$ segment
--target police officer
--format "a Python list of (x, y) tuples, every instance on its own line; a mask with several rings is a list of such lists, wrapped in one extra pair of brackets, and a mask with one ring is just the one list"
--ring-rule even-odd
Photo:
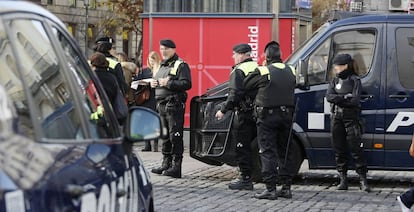
[(252, 176), (253, 164), (251, 144), (252, 140), (256, 137), (256, 131), (255, 122), (253, 118), (253, 99), (255, 94), (246, 93), (243, 85), (243, 81), (248, 73), (252, 72), (258, 65), (254, 62), (250, 56), (252, 49), (248, 44), (239, 44), (234, 46), (233, 51), (234, 66), (232, 67), (232, 71), (230, 75), (229, 86), (230, 90), (226, 101), (221, 106), (220, 110), (217, 111), (215, 116), (219, 119), (222, 119), (224, 115), (227, 111), (232, 110), (235, 112), (235, 116), (233, 120), (231, 133), (233, 141), (236, 145), (236, 156), (238, 165), (240, 170), (240, 174), (239, 178), (229, 184), (229, 189), (244, 190), (253, 190)]
[[(293, 171), (289, 170), (292, 153), (288, 155), (287, 162), (284, 161), (293, 114), (294, 105), (295, 71), (293, 67), (282, 63), (280, 48), (278, 42), (272, 41), (267, 44), (265, 48), (266, 62), (267, 66), (261, 66), (247, 76), (244, 82), (246, 90), (257, 90), (257, 94), (255, 98), (255, 106), (257, 118), (257, 129), (259, 152), (262, 164), (262, 178), (267, 188), (263, 192), (255, 194), (254, 197), (260, 199), (275, 199), (279, 196), (287, 198), (291, 198), (292, 196), (290, 188)], [(282, 186), (282, 190), (278, 194), (276, 187), (279, 173)]]
[(348, 160), (347, 158), (348, 146), (351, 150), (351, 154), (355, 164), (356, 170), (360, 178), (360, 189), (369, 192), (370, 188), (368, 185), (366, 176), (367, 172), (367, 165), (364, 156), (363, 144), (361, 140), (360, 111), (360, 105), (361, 83), (359, 78), (354, 71), (353, 60), (349, 54), (339, 54), (333, 59), (334, 71), (336, 72), (336, 76), (331, 81), (327, 90), (326, 97), (327, 101), (331, 103), (331, 122), (332, 144), (334, 150), (337, 169), (340, 175), (340, 183), (337, 188), (339, 190), (348, 190), (348, 185), (347, 180)]
[(121, 64), (117, 61), (116, 57), (113, 56), (110, 52), (112, 48), (113, 44), (113, 39), (110, 37), (102, 37), (97, 40), (96, 40), (94, 49), (95, 51), (103, 53), (106, 57), (109, 63), (109, 71), (114, 74), (117, 80), (118, 84), (121, 89), (122, 92), (125, 96), (127, 89), (128, 91), (128, 86), (125, 80)]
[(160, 52), (163, 60), (161, 62), (160, 67), (151, 83), (151, 87), (155, 88), (155, 97), (157, 101), (157, 109), (161, 118), (162, 126), (169, 129), (169, 138), (163, 140), (162, 147), (163, 160), (160, 167), (152, 169), (152, 173), (161, 174), (175, 178), (181, 178), (181, 167), (184, 149), (183, 144), (183, 130), (185, 106), (187, 95), (186, 91), (192, 88), (190, 68), (187, 63), (176, 54), (176, 45), (172, 40), (168, 39), (160, 40)]

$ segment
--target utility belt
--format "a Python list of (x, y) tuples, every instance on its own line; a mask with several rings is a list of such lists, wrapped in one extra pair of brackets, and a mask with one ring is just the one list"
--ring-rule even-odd
[(166, 97), (161, 99), (157, 99), (157, 110), (169, 113), (173, 113), (177, 111), (180, 108), (184, 108), (185, 106), (185, 102), (187, 95), (184, 93), (183, 92), (184, 96), (183, 97), (181, 92), (180, 94), (178, 94), (170, 95)]
[(259, 116), (262, 115), (270, 115), (279, 112), (284, 112), (288, 113), (292, 111), (294, 107), (290, 106), (286, 106), (282, 105), (283, 106), (269, 107), (264, 107), (258, 106), (255, 108), (256, 112)]
[(355, 107), (341, 107), (337, 105), (335, 105), (331, 108), (331, 112), (334, 113), (340, 113), (351, 112), (355, 112), (355, 113), (359, 112), (360, 109)]

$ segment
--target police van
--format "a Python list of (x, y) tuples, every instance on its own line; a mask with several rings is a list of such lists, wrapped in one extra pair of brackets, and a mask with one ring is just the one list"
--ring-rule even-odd
[(125, 125), (121, 128), (117, 121), (116, 116), (100, 81), (90, 68), (82, 52), (66, 29), (65, 25), (52, 14), (41, 7), (31, 3), (20, 1), (0, 1), (0, 211), (82, 211), (86, 212), (105, 211), (154, 211), (152, 184), (140, 158), (133, 151), (134, 142), (155, 139), (162, 135), (160, 119), (156, 113), (144, 108), (130, 108)]
[[(358, 74), (362, 82), (361, 113), (364, 127), (363, 142), (369, 169), (394, 170), (414, 170), (414, 163), (407, 151), (410, 145), (413, 132), (414, 114), (414, 15), (375, 14), (350, 17), (329, 22), (322, 26), (319, 30), (288, 58), (285, 62), (296, 67), (297, 73), (297, 87), (295, 94), (298, 105), (296, 119), (294, 124), (290, 149), (294, 154), (295, 170), (299, 170), (303, 160), (307, 159), (310, 169), (335, 168), (334, 152), (331, 147), (330, 120), (330, 106), (325, 97), (326, 90), (329, 82), (334, 75), (332, 69), (332, 60), (335, 55), (346, 53), (353, 57), (358, 67)], [(228, 90), (228, 83), (224, 83), (208, 90), (204, 95), (193, 98), (191, 102), (190, 141), (190, 156), (211, 165), (220, 165), (224, 163), (231, 165), (236, 165), (234, 149), (235, 145), (232, 141), (229, 133), (233, 115), (230, 111), (223, 120), (215, 119), (214, 114), (220, 104), (225, 101)], [(252, 148), (257, 148), (257, 141), (253, 141)], [(261, 166), (257, 160), (257, 167)]]

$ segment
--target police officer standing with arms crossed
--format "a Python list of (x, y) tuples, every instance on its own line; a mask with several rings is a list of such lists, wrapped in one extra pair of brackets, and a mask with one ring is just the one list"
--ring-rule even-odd
[(169, 132), (169, 138), (163, 140), (162, 147), (163, 160), (160, 167), (152, 169), (152, 173), (161, 174), (175, 178), (181, 178), (181, 167), (184, 149), (183, 138), (183, 130), (185, 106), (187, 95), (186, 91), (192, 88), (190, 67), (176, 54), (176, 45), (172, 40), (166, 39), (160, 41), (160, 52), (163, 60), (160, 65), (159, 69), (151, 83), (151, 87), (155, 88), (155, 97), (157, 101), (157, 107), (161, 120), (163, 128), (168, 128)]
[[(273, 41), (266, 45), (265, 49), (266, 59), (266, 66), (259, 67), (247, 76), (244, 82), (246, 90), (257, 90), (257, 94), (255, 98), (255, 106), (257, 118), (257, 129), (259, 152), (262, 164), (262, 178), (267, 188), (261, 193), (254, 194), (254, 197), (260, 199), (268, 199), (275, 200), (279, 196), (287, 198), (291, 198), (292, 196), (290, 188), (293, 172), (288, 170), (292, 155), (290, 150), (288, 153), (287, 162), (284, 161), (293, 116), (294, 106), (294, 90), (296, 85), (295, 70), (293, 67), (282, 63), (279, 45), (277, 42)], [(276, 190), (276, 185), (279, 178), (282, 185), (282, 190), (278, 193)]]
[(232, 109), (235, 113), (232, 125), (231, 133), (233, 141), (236, 145), (236, 156), (238, 165), (240, 170), (240, 174), (239, 178), (229, 184), (229, 189), (242, 190), (253, 190), (252, 176), (253, 164), (251, 144), (252, 140), (256, 137), (256, 131), (255, 122), (253, 118), (253, 102), (254, 94), (246, 93), (243, 85), (243, 81), (247, 75), (255, 69), (258, 65), (250, 56), (252, 49), (249, 45), (244, 43), (233, 46), (233, 52), (234, 66), (232, 67), (232, 71), (230, 75), (229, 86), (230, 90), (227, 99), (216, 113), (215, 118), (222, 119), (225, 113)]
[(360, 98), (362, 86), (359, 78), (356, 74), (354, 68), (354, 62), (352, 58), (349, 54), (339, 54), (333, 59), (334, 68), (336, 75), (329, 84), (326, 95), (327, 101), (331, 103), (331, 123), (332, 143), (335, 154), (336, 166), (340, 176), (340, 183), (337, 188), (339, 190), (347, 190), (348, 188), (347, 178), (348, 162), (348, 145), (351, 150), (351, 154), (355, 164), (356, 170), (360, 178), (360, 189), (367, 192), (371, 190), (367, 182), (367, 166), (364, 155), (363, 144), (361, 140), (361, 127), (359, 122), (360, 118)]

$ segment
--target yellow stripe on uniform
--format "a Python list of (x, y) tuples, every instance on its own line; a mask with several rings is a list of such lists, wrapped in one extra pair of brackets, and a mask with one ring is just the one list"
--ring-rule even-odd
[(175, 76), (177, 73), (178, 68), (180, 64), (184, 62), (185, 61), (180, 60), (176, 60), (174, 64), (174, 67), (170, 70), (170, 74)]
[(233, 70), (238, 69), (242, 70), (246, 77), (250, 72), (253, 72), (258, 66), (259, 65), (255, 62), (253, 61), (250, 61), (242, 63)]
[(109, 68), (114, 69), (115, 69), (115, 67), (119, 62), (111, 58), (106, 58), (109, 63)]
[(264, 76), (262, 75), (267, 75), (268, 80), (270, 80), (270, 76), (269, 69), (268, 70), (267, 66), (259, 66), (258, 69), (261, 75)]

